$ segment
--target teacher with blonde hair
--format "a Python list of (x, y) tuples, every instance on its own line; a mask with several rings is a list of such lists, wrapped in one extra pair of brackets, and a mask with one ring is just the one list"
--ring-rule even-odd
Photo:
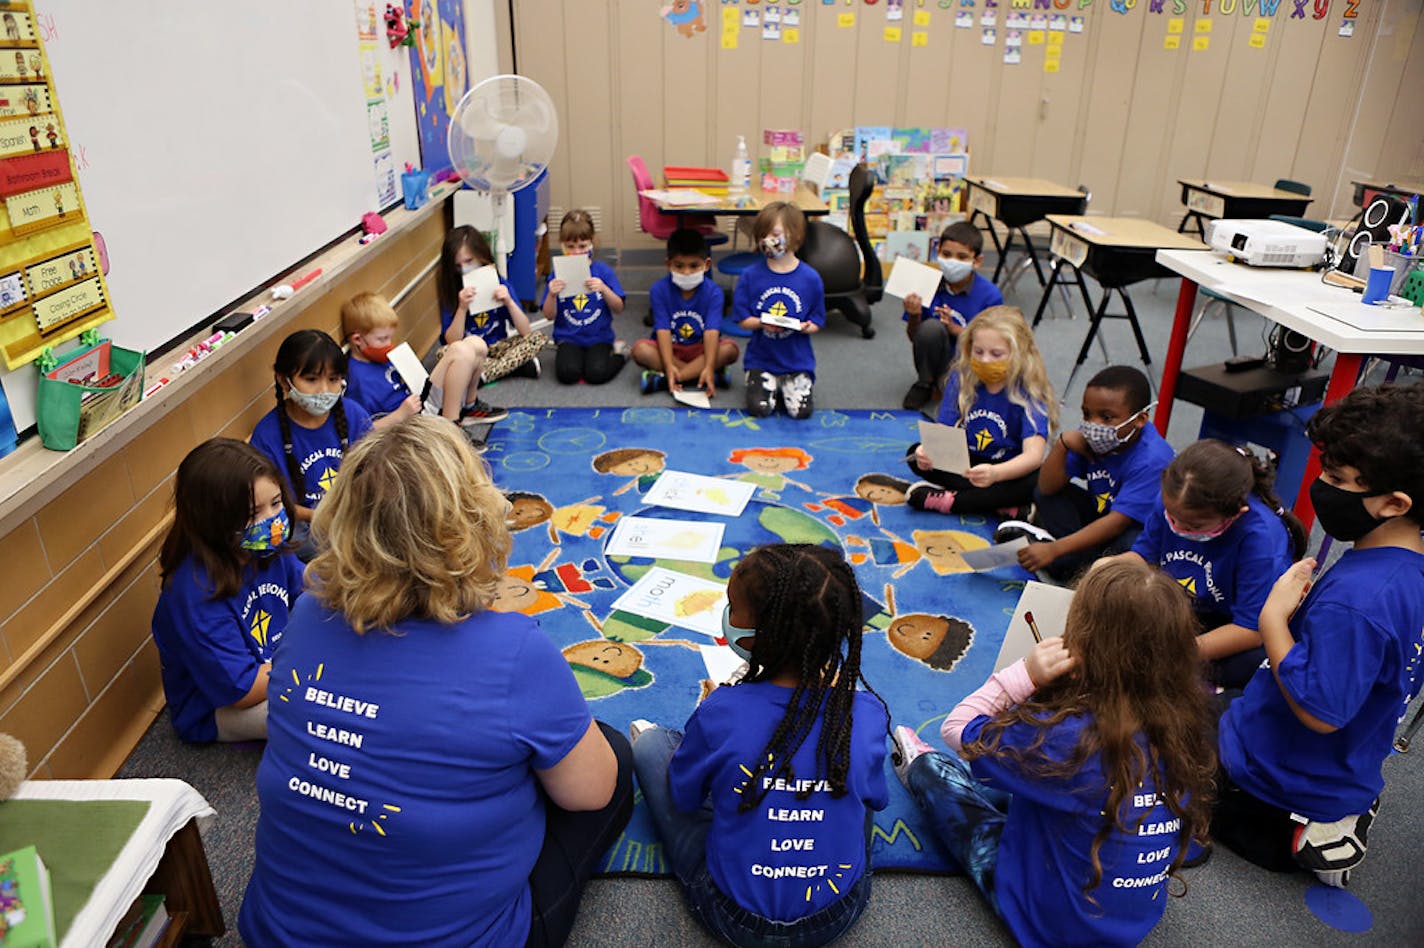
[(578, 902), (599, 858), (621, 833), (632, 812), (631, 756), (627, 740), (594, 719), (559, 648), (526, 616), (489, 610), (512, 543), (505, 521), (508, 503), (459, 429), (442, 418), (419, 416), (369, 435), (350, 450), (312, 525), (320, 552), (307, 569), (308, 594), (299, 599), (273, 660), (269, 697), (269, 741), (256, 778), (261, 809), (256, 831), (255, 864), (237, 924), (246, 943), (258, 945), (365, 944), (475, 945), (563, 944), (574, 923)]

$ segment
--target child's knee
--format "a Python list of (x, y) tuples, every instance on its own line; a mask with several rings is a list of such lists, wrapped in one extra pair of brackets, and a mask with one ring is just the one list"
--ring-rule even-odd
[(718, 352), (719, 367), (724, 367), (734, 364), (740, 356), (740, 350), (736, 343), (724, 340), (719, 343)]

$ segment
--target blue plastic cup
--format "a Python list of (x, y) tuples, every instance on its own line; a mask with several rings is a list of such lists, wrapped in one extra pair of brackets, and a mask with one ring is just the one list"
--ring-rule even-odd
[(1363, 294), (1362, 303), (1371, 304), (1382, 302), (1389, 297), (1392, 280), (1397, 269), (1391, 266), (1370, 267)]
[(405, 208), (409, 210), (417, 209), (426, 203), (429, 172), (421, 170), (402, 174), (401, 179), (404, 204)]

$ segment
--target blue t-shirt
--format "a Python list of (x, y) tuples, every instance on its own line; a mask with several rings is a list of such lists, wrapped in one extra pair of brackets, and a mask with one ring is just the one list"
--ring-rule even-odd
[(1292, 563), (1291, 538), (1283, 521), (1254, 494), (1248, 500), (1248, 511), (1220, 536), (1204, 542), (1185, 539), (1170, 531), (1161, 504), (1148, 518), (1132, 549), (1147, 562), (1159, 567), (1187, 590), (1198, 614), (1230, 615), (1232, 622), (1247, 629), (1258, 630), (1259, 612), (1276, 580)]
[[(824, 291), (820, 275), (808, 264), (801, 262), (788, 274), (778, 274), (771, 270), (764, 259), (753, 264), (740, 275), (734, 290), (734, 318), (738, 321), (767, 313), (811, 322), (822, 328), (825, 324)], [(747, 345), (744, 364), (747, 371), (758, 370), (777, 375), (808, 372), (814, 380), (815, 358), (811, 339), (807, 332), (775, 328), (753, 330)]]
[(356, 402), (371, 415), (384, 415), (395, 411), (411, 393), (392, 363), (377, 363), (364, 361), (353, 357), (348, 360), (346, 398)]
[(1086, 457), (1070, 450), (1065, 461), (1068, 477), (1081, 477), (1086, 480), (1089, 493), (1095, 498), (1099, 516), (1115, 510), (1139, 523), (1144, 523), (1160, 503), (1161, 475), (1176, 453), (1150, 422), (1141, 429), (1141, 434), (1132, 444), (1104, 456)]
[(534, 621), (522, 615), (481, 612), (450, 627), (412, 618), (398, 622), (393, 634), (373, 629), (360, 636), (312, 595), (294, 608), (288, 634), (275, 658), (269, 704), (269, 742), (256, 776), (260, 810), (256, 831), (255, 864), (239, 917), (239, 931), (248, 944), (522, 945), (530, 927), (529, 876), (545, 837), (545, 807), (535, 772), (558, 764), (585, 735), (592, 717), (567, 662)]
[[(974, 402), (964, 422), (971, 460), (976, 464), (1002, 462), (1023, 454), (1023, 441), (1034, 436), (1047, 437), (1049, 429), (1048, 414), (1044, 406), (1034, 403), (1027, 409), (1011, 400), (1008, 387), (997, 393), (990, 393), (981, 382), (975, 385)], [(937, 418), (938, 423), (954, 426), (960, 423), (959, 408), (960, 377), (958, 371), (950, 371)]]
[(705, 331), (721, 331), (724, 296), (722, 289), (709, 276), (695, 289), (691, 298), (684, 298), (683, 293), (668, 276), (654, 283), (649, 292), (653, 322), (653, 339), (658, 330), (669, 330), (673, 344), (688, 345), (701, 343)]
[[(934, 311), (941, 306), (947, 306), (953, 311), (956, 324), (963, 327), (984, 309), (1004, 303), (1003, 295), (996, 285), (976, 272), (972, 281), (963, 293), (955, 293), (949, 290), (947, 285), (942, 279), (932, 301), (922, 307), (922, 319), (937, 318)], [(902, 315), (902, 321), (909, 322), (910, 314), (906, 310)]]
[[(984, 756), (971, 762), (973, 776), (1013, 795), (999, 845), (993, 888), (1001, 915), (1020, 945), (1131, 945), (1140, 942), (1163, 916), (1168, 898), (1167, 871), (1179, 842), (1180, 822), (1158, 798), (1149, 778), (1124, 801), (1122, 824), (1129, 830), (1111, 830), (1098, 852), (1103, 876), (1088, 898), (1082, 890), (1092, 877), (1091, 850), (1109, 791), (1100, 755), (1095, 753), (1071, 777), (1051, 778), (1027, 774), (1009, 757)], [(1041, 746), (1028, 754), (1030, 763), (1062, 762), (1071, 756), (1090, 718), (1079, 713), (1052, 727)], [(1041, 734), (1037, 727), (1017, 722), (1004, 730), (1000, 748), (1025, 752)], [(962, 736), (966, 743), (978, 738), (988, 718), (981, 715), (969, 723)]]
[[(299, 463), (305, 489), (296, 499), (301, 506), (314, 508), (332, 485), (342, 460), (343, 450), (337, 431), (333, 410), (319, 428), (309, 429), (289, 420), (292, 440), (292, 453)], [(257, 423), (248, 442), (271, 460), (296, 495), (295, 487), (291, 484), (280, 423), (275, 408)], [(362, 406), (347, 396), (340, 399), (347, 419), (348, 446), (355, 443), (371, 429), (370, 416)]]
[[(573, 296), (558, 299), (552, 337), (556, 343), (569, 343), (585, 347), (615, 342), (612, 314), (604, 301), (602, 293), (588, 293), (581, 290)], [(602, 280), (609, 290), (622, 299), (626, 295), (612, 268), (604, 262), (595, 260), (590, 264), (590, 276)], [(539, 303), (541, 307), (549, 292), (548, 285), (554, 278), (553, 272), (541, 289)]]
[[(483, 312), (466, 314), (463, 336), (479, 335), (489, 346), (507, 338), (510, 319), (505, 303), (500, 302), (490, 309)], [(446, 333), (454, 319), (455, 311), (441, 307), (441, 340), (443, 341)], [(519, 300), (518, 294), (507, 280), (501, 278), (500, 285), (504, 287), (511, 300)]]
[(214, 711), (243, 699), (253, 685), (260, 665), (270, 660), (288, 622), (289, 608), (301, 593), (303, 567), (292, 552), (254, 558), (237, 593), (223, 599), (212, 599), (214, 588), (201, 564), (192, 556), (182, 562), (161, 591), (150, 627), (160, 656), (162, 680), (172, 725), (181, 739), (191, 742), (209, 742), (217, 739)]
[[(866, 811), (883, 809), (889, 800), (884, 770), (886, 714), (878, 700), (865, 692), (855, 694), (846, 794), (836, 800), (827, 789), (816, 789), (804, 800), (795, 797), (796, 786), (769, 789), (755, 810), (740, 814), (741, 787), (788, 707), (793, 690), (763, 681), (715, 689), (699, 706), (687, 724), (685, 738), (669, 764), (669, 786), (675, 806), (686, 812), (696, 812), (710, 796), (714, 815), (705, 846), (709, 873), (721, 892), (761, 918), (783, 921), (797, 920), (836, 902), (867, 870)], [(791, 761), (798, 782), (816, 788), (819, 777), (815, 754), (823, 722), (819, 717)]]
[[(1382, 763), (1391, 750), (1397, 724), (1417, 690), (1424, 631), (1424, 556), (1395, 546), (1348, 551), (1316, 583), (1289, 622), (1295, 642), (1279, 669), (1280, 687), (1268, 666), (1257, 670), (1240, 698), (1232, 702), (1220, 720), (1220, 758), (1232, 780), (1256, 798), (1313, 820), (1330, 821), (1365, 812), (1383, 789)], [(1296, 718), (1281, 692), (1282, 686), (1301, 709), (1338, 730), (1323, 735), (1310, 730)]]

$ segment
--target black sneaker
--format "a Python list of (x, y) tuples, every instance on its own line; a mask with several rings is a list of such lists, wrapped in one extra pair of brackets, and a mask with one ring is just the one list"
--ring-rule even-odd
[(492, 405), (480, 399), (476, 399), (476, 401), (462, 408), (460, 415), (460, 424), (467, 425), (494, 424), (508, 417), (509, 412), (504, 408)]
[(995, 544), (1005, 543), (1020, 537), (1026, 537), (1035, 542), (1053, 542), (1057, 539), (1050, 533), (1042, 528), (1026, 521), (1018, 520), (1009, 520), (1000, 524), (994, 531), (993, 540)]
[(908, 390), (903, 400), (903, 409), (911, 411), (919, 411), (930, 401), (933, 395), (933, 385), (923, 382), (916, 382)]
[(1347, 816), (1335, 822), (1306, 821), (1296, 830), (1292, 842), (1293, 857), (1299, 865), (1313, 872), (1319, 881), (1333, 887), (1344, 888), (1348, 883), (1351, 870), (1362, 862), (1366, 854), (1368, 831), (1379, 809), (1380, 802), (1377, 798), (1366, 813)]

